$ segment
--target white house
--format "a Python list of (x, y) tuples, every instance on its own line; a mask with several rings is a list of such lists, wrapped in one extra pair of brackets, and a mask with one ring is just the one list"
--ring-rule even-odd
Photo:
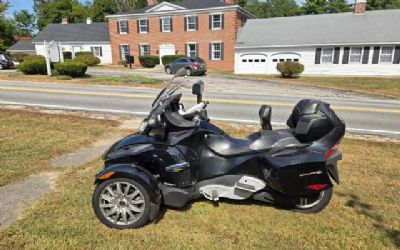
[[(71, 52), (73, 58), (76, 52), (87, 51), (92, 51), (94, 55), (100, 59), (102, 64), (112, 64), (112, 57), (109, 33), (109, 28), (108, 23), (92, 23), (90, 19), (88, 19), (87, 23), (69, 23), (64, 18), (62, 24), (50, 24), (33, 39), (32, 41), (35, 46), (36, 54), (45, 56), (44, 41), (49, 42), (53, 41), (60, 45), (63, 52)], [(52, 61), (59, 61), (59, 57), (55, 58), (52, 56)], [(59, 53), (53, 53), (56, 55)]]
[(305, 65), (305, 75), (400, 75), (400, 9), (394, 10), (365, 11), (366, 0), (357, 0), (354, 12), (331, 14), (284, 17), (265, 19), (250, 19), (239, 33), (235, 49), (235, 74), (278, 74), (276, 67), (277, 63), (285, 61), (297, 61)]

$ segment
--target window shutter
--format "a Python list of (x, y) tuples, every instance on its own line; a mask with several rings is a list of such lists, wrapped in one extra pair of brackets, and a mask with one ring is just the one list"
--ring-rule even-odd
[(196, 25), (196, 30), (200, 29), (199, 28), (199, 23), (198, 16), (195, 17)]
[(221, 60), (224, 60), (224, 44), (222, 41), (220, 47), (221, 45)]
[(147, 33), (149, 33), (149, 20), (146, 20)]
[(184, 31), (187, 31), (187, 17), (184, 17)]
[(395, 46), (395, 50), (393, 64), (400, 64), (400, 46)]
[(211, 31), (212, 27), (212, 15), (209, 15), (209, 28)]
[(321, 54), (322, 48), (316, 48), (315, 57), (315, 64), (320, 64), (321, 58)]
[(128, 55), (130, 55), (131, 54), (130, 49), (130, 45), (127, 45)]
[(224, 29), (224, 14), (221, 14), (221, 29)]
[(349, 62), (350, 47), (344, 47), (344, 52), (342, 62), (342, 64), (348, 64)]
[(196, 44), (196, 57), (199, 57), (199, 44)]
[(209, 60), (212, 60), (212, 43), (209, 43)]
[(160, 32), (162, 32), (162, 19), (160, 17), (159, 21), (160, 27)]
[(120, 23), (121, 22), (117, 21), (117, 31), (119, 35), (120, 33)]
[(372, 64), (378, 64), (379, 62), (380, 48), (379, 46), (375, 46), (374, 49), (374, 51), (372, 60)]
[(122, 59), (122, 48), (120, 44), (119, 46), (119, 57), (121, 61)]
[(150, 44), (148, 45), (149, 55), (151, 55), (151, 49)]
[(138, 46), (138, 55), (141, 56), (142, 56), (141, 47), (140, 43)]
[(100, 55), (102, 58), (103, 55), (102, 46), (100, 46)]
[(173, 19), (171, 16), (170, 21), (170, 31), (173, 32)]
[(333, 64), (337, 64), (339, 63), (340, 51), (340, 47), (335, 47), (334, 50), (334, 55)]
[(364, 47), (364, 51), (362, 60), (362, 64), (368, 64), (369, 56), (370, 47)]
[(188, 56), (188, 46), (190, 45), (186, 44), (185, 45), (185, 56)]
[(140, 33), (140, 22), (141, 21), (137, 20), (137, 33)]
[(129, 33), (129, 21), (126, 21), (127, 33), (128, 35)]

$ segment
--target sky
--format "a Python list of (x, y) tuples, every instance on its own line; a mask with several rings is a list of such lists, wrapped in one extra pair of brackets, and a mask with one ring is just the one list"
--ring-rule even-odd
[[(10, 7), (6, 12), (7, 16), (11, 16), (14, 12), (15, 11), (23, 10), (23, 9), (33, 12), (33, 0), (9, 0), (11, 6)], [(83, 3), (87, 1), (85, 0), (78, 0)]]

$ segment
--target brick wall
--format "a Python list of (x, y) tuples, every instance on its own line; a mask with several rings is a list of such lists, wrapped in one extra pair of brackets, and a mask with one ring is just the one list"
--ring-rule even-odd
[[(208, 68), (229, 70), (233, 70), (234, 66), (234, 49), (238, 29), (246, 19), (243, 15), (236, 11), (227, 11), (223, 13), (224, 15), (224, 28), (221, 30), (209, 30), (209, 13), (201, 13), (197, 14), (198, 17), (199, 27), (197, 31), (184, 31), (184, 19), (185, 15), (173, 16), (173, 32), (160, 32), (159, 17), (149, 17), (149, 32), (146, 34), (137, 33), (137, 19), (129, 19), (129, 34), (118, 34), (117, 25), (117, 19), (109, 19), (109, 27), (113, 58), (114, 65), (120, 61), (119, 44), (130, 44), (131, 55), (135, 56), (135, 64), (139, 65), (138, 57), (139, 53), (138, 48), (139, 44), (146, 43), (150, 45), (151, 55), (158, 55), (159, 45), (167, 43), (175, 45), (178, 54), (185, 54), (185, 47), (187, 42), (196, 42), (198, 45), (198, 50), (199, 56), (205, 60)], [(224, 59), (219, 61), (209, 60), (209, 43), (213, 41), (222, 41), (224, 44)]]

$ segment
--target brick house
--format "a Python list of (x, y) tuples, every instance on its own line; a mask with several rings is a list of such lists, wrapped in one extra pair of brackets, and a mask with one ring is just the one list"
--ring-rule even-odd
[(109, 20), (109, 27), (113, 65), (121, 62), (129, 54), (135, 56), (135, 64), (139, 65), (138, 55), (155, 55), (159, 56), (175, 54), (184, 54), (191, 57), (200, 57), (204, 59), (209, 68), (230, 70), (234, 69), (234, 49), (239, 28), (245, 24), (246, 20), (255, 17), (238, 5), (234, 5), (232, 0), (223, 1), (219, 0), (184, 0), (171, 3), (167, 2), (159, 3), (149, 0), (149, 6), (144, 8), (107, 16)]

